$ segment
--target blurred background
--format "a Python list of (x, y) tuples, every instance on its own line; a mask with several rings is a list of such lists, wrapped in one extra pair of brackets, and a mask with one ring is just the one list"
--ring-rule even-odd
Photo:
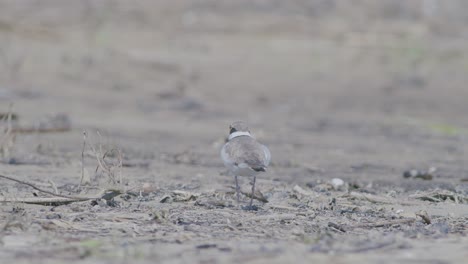
[[(311, 173), (323, 173), (341, 176), (395, 175), (412, 166), (443, 166), (454, 177), (463, 177), (468, 105), (468, 44), (468, 2), (461, 0), (361, 1), (328, 0), (292, 1), (270, 0), (198, 0), (194, 1), (56, 0), (27, 1), (1, 0), (0, 5), (0, 111), (7, 112), (10, 103), (23, 124), (33, 123), (47, 115), (61, 113), (71, 120), (73, 133), (48, 136), (28, 136), (17, 139), (16, 155), (32, 155), (38, 144), (51, 144), (61, 153), (79, 153), (82, 129), (97, 129), (127, 149), (128, 156), (141, 152), (144, 157), (154, 157), (156, 151), (176, 153), (192, 150), (201, 164), (218, 163), (218, 153), (230, 122), (240, 119), (250, 123), (253, 133), (271, 147), (278, 176), (299, 180), (297, 173), (282, 175), (281, 170), (300, 164), (312, 164)], [(371, 171), (367, 174), (355, 171), (363, 168)]]

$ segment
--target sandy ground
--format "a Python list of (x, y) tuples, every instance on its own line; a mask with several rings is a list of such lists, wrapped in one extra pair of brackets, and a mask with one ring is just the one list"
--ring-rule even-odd
[[(128, 263), (462, 263), (468, 259), (468, 175), (467, 171), (468, 131), (468, 47), (463, 1), (448, 1), (440, 6), (422, 6), (424, 1), (353, 1), (354, 6), (343, 1), (12, 1), (0, 1), (0, 112), (7, 113), (11, 102), (18, 118), (9, 123), (20, 133), (4, 133), (7, 123), (2, 121), (0, 174), (27, 181), (49, 191), (72, 196), (96, 196), (101, 190), (118, 189), (124, 193), (111, 200), (96, 199), (57, 206), (25, 204), (22, 200), (52, 197), (19, 183), (1, 179), (0, 196), (11, 201), (0, 204), (0, 258), (2, 262), (27, 263)], [(230, 121), (247, 120), (254, 135), (272, 150), (272, 166), (257, 180), (256, 211), (241, 210), (235, 202), (234, 179), (226, 174), (218, 153), (227, 135)], [(63, 132), (27, 131), (41, 127), (55, 114), (64, 114), (72, 128)], [(85, 185), (80, 188), (83, 130), (88, 134), (84, 153)], [(111, 171), (96, 170), (98, 163), (95, 156), (111, 150), (105, 161)], [(425, 177), (403, 177), (405, 170), (418, 169)], [(251, 179), (242, 178), (243, 192), (249, 191)], [(344, 180), (342, 187), (329, 184), (334, 177)], [(121, 150), (123, 169), (119, 168), (119, 154)], [(242, 195), (243, 206), (250, 198)]]

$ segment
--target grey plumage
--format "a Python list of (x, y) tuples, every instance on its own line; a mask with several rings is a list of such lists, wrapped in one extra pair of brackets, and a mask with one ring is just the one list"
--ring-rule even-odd
[(221, 151), (221, 156), (225, 165), (235, 177), (237, 198), (239, 203), (239, 187), (237, 179), (238, 176), (253, 176), (254, 178), (252, 189), (252, 194), (250, 206), (252, 206), (255, 187), (256, 176), (258, 173), (265, 172), (271, 160), (271, 154), (267, 147), (257, 142), (251, 135), (247, 125), (240, 121), (238, 121), (231, 124), (229, 140), (223, 147)]
[(225, 164), (231, 172), (236, 173), (240, 176), (253, 176), (256, 172), (265, 171), (270, 161), (270, 155), (268, 149), (251, 137), (247, 136), (240, 136), (232, 139), (224, 145), (222, 152), (222, 156)]

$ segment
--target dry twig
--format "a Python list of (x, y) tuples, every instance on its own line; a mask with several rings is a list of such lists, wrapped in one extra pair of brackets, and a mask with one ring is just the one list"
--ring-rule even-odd
[[(96, 173), (101, 169), (107, 176), (109, 180), (112, 184), (116, 184), (118, 181), (122, 187), (123, 181), (122, 174), (123, 160), (123, 156), (122, 151), (118, 148), (113, 148), (104, 152), (103, 153), (103, 148), (101, 142), (101, 135), (99, 131), (97, 133), (100, 139), (99, 142), (99, 151), (94, 147), (91, 144), (90, 147), (97, 161), (98, 165), (96, 166), (95, 173)], [(113, 163), (106, 161), (107, 156), (108, 158), (112, 154), (117, 154), (117, 162)], [(119, 179), (116, 181), (115, 172), (117, 168), (119, 171)]]
[(351, 228), (372, 228), (388, 226), (392, 225), (403, 224), (410, 224), (416, 221), (416, 219), (414, 218), (408, 218), (404, 219), (400, 219), (384, 221), (371, 223), (358, 224), (358, 225), (351, 226)]
[(406, 201), (397, 200), (393, 198), (380, 196), (367, 193), (355, 192), (353, 191), (349, 193), (344, 195), (343, 196), (343, 197), (355, 200), (362, 200), (378, 204), (392, 204), (411, 205), (417, 205), (417, 203)]
[(55, 193), (38, 187), (34, 184), (7, 176), (1, 174), (0, 177), (9, 180), (14, 181), (21, 184), (26, 185), (42, 193), (48, 194), (55, 197), (49, 198), (25, 198), (19, 199), (17, 198), (11, 199), (4, 197), (0, 197), (0, 202), (22, 202), (32, 204), (55, 205), (65, 204), (73, 202), (86, 201), (88, 200), (101, 199), (109, 200), (122, 193), (122, 190), (103, 190), (100, 194), (93, 196), (88, 197), (76, 196), (72, 196)]
[(16, 136), (14, 132), (13, 133), (12, 122), (14, 114), (12, 112), (13, 104), (9, 104), (9, 109), (7, 114), (2, 116), (2, 122), (6, 122), (6, 127), (3, 133), (0, 138), (0, 152), (2, 156), (7, 158), (10, 156), (10, 152), (13, 147), (15, 140)]
[(79, 188), (83, 184), (84, 174), (84, 155), (86, 144), (87, 132), (85, 131), (83, 131), (83, 144), (81, 156), (81, 178)]

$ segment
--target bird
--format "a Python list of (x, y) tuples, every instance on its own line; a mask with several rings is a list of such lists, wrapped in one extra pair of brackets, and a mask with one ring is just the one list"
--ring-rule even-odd
[(249, 208), (252, 208), (255, 189), (256, 177), (259, 173), (266, 172), (268, 166), (271, 160), (271, 154), (269, 150), (266, 146), (259, 143), (252, 135), (246, 123), (242, 121), (234, 121), (229, 127), (229, 136), (226, 143), (224, 145), (221, 150), (221, 157), (225, 165), (231, 174), (235, 177), (237, 202), (239, 205), (240, 195), (240, 188), (238, 182), (238, 176), (253, 176), (252, 189), (252, 193)]

